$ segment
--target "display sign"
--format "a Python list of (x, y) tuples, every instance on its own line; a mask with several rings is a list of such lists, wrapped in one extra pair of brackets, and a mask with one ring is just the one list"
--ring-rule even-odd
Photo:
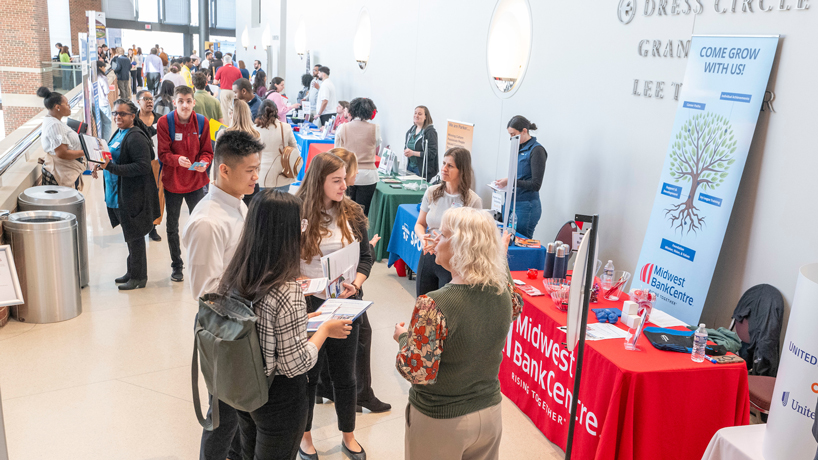
[(471, 151), (473, 138), (474, 124), (451, 120), (447, 120), (446, 145), (446, 150), (455, 147), (461, 147)]
[(211, 118), (209, 121), (209, 127), (211, 139), (214, 143), (220, 131), (227, 129), (227, 125), (222, 123), (217, 120)]
[(818, 322), (818, 311), (815, 307), (818, 303), (818, 263), (801, 267), (796, 286), (774, 389), (762, 450), (765, 460), (812, 459), (818, 446), (811, 432), (816, 416), (816, 401), (818, 397), (818, 337), (815, 333), (815, 326)]
[(694, 36), (676, 115), (647, 230), (636, 269), (635, 287), (641, 283), (657, 293), (656, 307), (690, 324), (698, 323), (720, 251), (756, 125), (779, 40), (779, 36)]

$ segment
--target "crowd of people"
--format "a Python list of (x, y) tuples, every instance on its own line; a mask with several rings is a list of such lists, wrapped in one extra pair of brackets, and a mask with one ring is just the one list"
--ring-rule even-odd
[[(328, 66), (317, 65), (302, 77), (299, 95), (291, 101), (286, 95), (283, 77), (268, 79), (260, 61), (254, 61), (252, 73), (231, 55), (207, 50), (203, 60), (196, 55), (171, 58), (157, 45), (144, 57), (140, 48), (111, 50), (100, 46), (97, 63), (98, 105), (103, 115), (97, 131), (108, 142), (111, 157), (93, 168), (93, 179), (101, 177), (111, 226), (120, 226), (129, 251), (126, 274), (114, 280), (121, 291), (144, 288), (147, 282), (146, 236), (161, 242), (156, 226), (164, 219), (171, 264), (170, 280), (181, 283), (186, 275), (181, 246), (187, 248), (187, 272), (193, 300), (209, 294), (240, 296), (254, 307), (267, 376), (274, 376), (266, 405), (246, 413), (219, 401), (220, 426), (201, 435), (201, 459), (318, 459), (312, 436), (314, 405), (330, 399), (334, 404), (342, 450), (350, 459), (366, 459), (365, 448), (355, 439), (356, 411), (386, 412), (392, 407), (378, 398), (372, 387), (370, 356), (373, 331), (366, 313), (355, 320), (328, 320), (311, 337), (306, 330), (307, 320), (327, 298), (321, 293), (305, 297), (296, 279), (324, 277), (320, 259), (349, 245), (359, 245), (356, 277), (345, 282), (340, 297), (362, 299), (374, 260), (367, 217), (379, 178), (376, 163), (382, 141), (374, 101), (363, 96), (340, 102)], [(473, 189), (474, 175), (470, 151), (451, 147), (438, 158), (438, 137), (428, 107), (417, 106), (403, 146), (408, 170), (429, 180), (440, 179), (424, 193), (415, 232), (423, 243), (417, 281), (417, 300), (409, 322), (395, 325), (396, 369), (412, 385), (406, 410), (406, 458), (497, 458), (502, 429), (498, 373), (503, 345), (511, 321), (522, 309), (508, 272), (506, 249), (510, 235), (503, 235)], [(82, 174), (88, 166), (76, 133), (60, 120), (71, 113), (65, 96), (42, 87), (38, 92), (48, 112), (43, 129), (43, 183), (82, 189)], [(518, 232), (530, 239), (541, 212), (539, 197), (547, 154), (531, 133), (537, 126), (520, 115), (509, 120), (508, 133), (521, 139), (517, 184)], [(291, 188), (302, 163), (292, 128), (287, 119), (295, 109), (320, 126), (332, 122), (336, 148), (314, 157), (298, 188)], [(212, 120), (228, 125), (211, 141)], [(180, 230), (180, 214), (184, 202), (191, 216)]]

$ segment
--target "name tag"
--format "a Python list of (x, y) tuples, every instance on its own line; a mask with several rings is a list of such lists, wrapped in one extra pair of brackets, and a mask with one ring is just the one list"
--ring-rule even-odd
[(182, 141), (183, 139), (183, 134), (179, 133), (176, 133), (175, 136), (175, 141)]
[(117, 142), (113, 142), (110, 146), (110, 148), (115, 149), (119, 147), (120, 143), (119, 141), (115, 141)]
[(453, 202), (451, 206), (453, 207), (451, 208), (456, 208), (463, 207), (463, 204), (459, 202)]

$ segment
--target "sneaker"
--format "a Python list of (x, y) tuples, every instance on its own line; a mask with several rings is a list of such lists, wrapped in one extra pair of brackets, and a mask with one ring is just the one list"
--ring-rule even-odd
[(175, 282), (182, 282), (184, 278), (183, 275), (183, 269), (181, 268), (173, 268), (171, 276), (171, 280)]
[(162, 241), (162, 240), (161, 236), (157, 233), (156, 228), (154, 227), (149, 234), (149, 238), (153, 241), (158, 242)]

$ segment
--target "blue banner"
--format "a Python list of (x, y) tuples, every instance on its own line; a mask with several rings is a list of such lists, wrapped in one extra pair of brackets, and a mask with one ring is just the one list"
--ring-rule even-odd
[(673, 128), (649, 223), (635, 272), (634, 287), (648, 287), (657, 293), (656, 307), (692, 325), (698, 324), (724, 238), (756, 125), (780, 37), (694, 36)]

